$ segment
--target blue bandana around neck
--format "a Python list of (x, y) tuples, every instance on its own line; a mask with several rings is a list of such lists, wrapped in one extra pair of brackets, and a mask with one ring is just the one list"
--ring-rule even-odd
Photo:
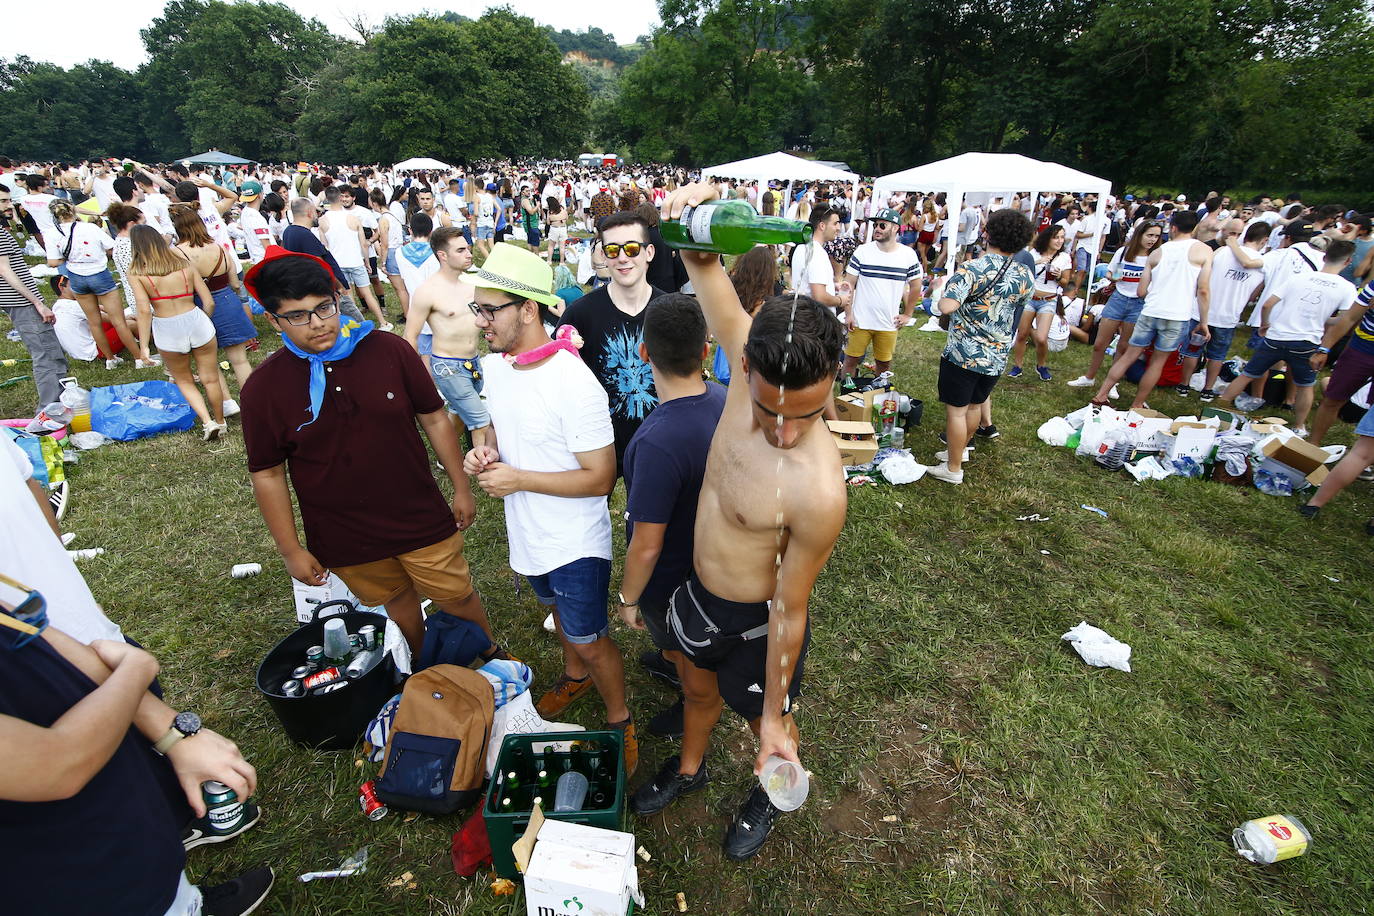
[(415, 267), (419, 267), (432, 256), (432, 249), (429, 241), (413, 241), (401, 246), (402, 256)]
[(283, 334), (282, 338), (284, 346), (292, 353), (310, 363), (309, 394), (311, 419), (297, 427), (298, 431), (318, 418), (326, 388), (325, 373), (325, 363), (340, 360), (350, 356), (360, 341), (374, 330), (375, 324), (369, 320), (360, 324), (351, 318), (341, 318), (339, 334), (334, 344), (327, 351), (316, 353), (304, 351)]

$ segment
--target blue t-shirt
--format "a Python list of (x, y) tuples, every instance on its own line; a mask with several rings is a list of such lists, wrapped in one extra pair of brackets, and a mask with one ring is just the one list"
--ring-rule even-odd
[[(2, 909), (5, 913), (80, 916), (96, 912), (137, 916), (162, 916), (174, 899), (186, 858), (180, 835), (192, 815), (169, 762), (152, 751), (150, 742), (131, 726), (109, 760), (80, 791), (70, 798), (45, 802), (0, 801), (0, 876), (5, 877)], [(17, 632), (0, 627), (0, 713), (43, 727), (49, 727), (97, 687), (87, 676), (60, 655), (41, 637), (19, 649), (13, 648)]]
[(633, 537), (633, 524), (639, 522), (667, 525), (661, 554), (640, 599), (652, 603), (665, 601), (691, 572), (698, 498), (704, 477), (710, 443), (726, 402), (726, 388), (709, 381), (704, 394), (663, 402), (644, 420), (628, 445), (623, 468), (627, 491), (627, 541)]

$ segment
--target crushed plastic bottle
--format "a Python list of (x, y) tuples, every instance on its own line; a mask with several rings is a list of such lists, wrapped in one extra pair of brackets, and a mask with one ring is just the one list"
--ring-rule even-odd
[(1293, 486), (1291, 480), (1283, 474), (1277, 474), (1264, 469), (1258, 469), (1253, 476), (1256, 488), (1267, 495), (1288, 497), (1293, 495)]

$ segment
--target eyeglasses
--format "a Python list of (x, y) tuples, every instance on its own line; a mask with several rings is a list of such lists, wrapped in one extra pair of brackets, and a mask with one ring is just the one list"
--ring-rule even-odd
[(304, 326), (309, 324), (312, 316), (318, 318), (323, 322), (338, 313), (338, 304), (336, 300), (323, 304), (312, 310), (296, 311), (277, 315), (277, 319), (284, 320), (289, 324), (295, 326)]
[(622, 251), (628, 258), (635, 258), (645, 249), (645, 244), (636, 241), (633, 241), (622, 244), (612, 243), (603, 243), (601, 247), (606, 256), (610, 259), (614, 259), (619, 257)]
[(469, 303), (469, 307), (474, 316), (483, 318), (489, 322), (494, 321), (496, 312), (507, 307), (520, 305), (528, 300), (513, 300), (508, 302), (492, 306), (488, 306), (480, 305), (475, 302)]

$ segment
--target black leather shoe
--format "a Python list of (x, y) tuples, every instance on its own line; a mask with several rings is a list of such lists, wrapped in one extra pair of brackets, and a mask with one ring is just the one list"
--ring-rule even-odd
[(681, 689), (681, 682), (675, 665), (664, 657), (661, 651), (652, 650), (640, 653), (639, 661), (642, 668), (651, 676), (671, 684), (674, 688)]
[(726, 857), (738, 861), (748, 859), (759, 851), (768, 837), (779, 809), (772, 804), (762, 787), (756, 785), (753, 789), (726, 832), (723, 845)]
[(676, 739), (682, 737), (684, 732), (684, 701), (680, 696), (674, 703), (654, 715), (648, 724), (648, 730), (650, 734), (662, 738)]
[(697, 791), (704, 787), (709, 779), (704, 761), (694, 775), (686, 776), (679, 773), (680, 756), (674, 755), (665, 760), (657, 775), (636, 790), (631, 799), (632, 810), (639, 815), (649, 815), (662, 811), (681, 796)]

